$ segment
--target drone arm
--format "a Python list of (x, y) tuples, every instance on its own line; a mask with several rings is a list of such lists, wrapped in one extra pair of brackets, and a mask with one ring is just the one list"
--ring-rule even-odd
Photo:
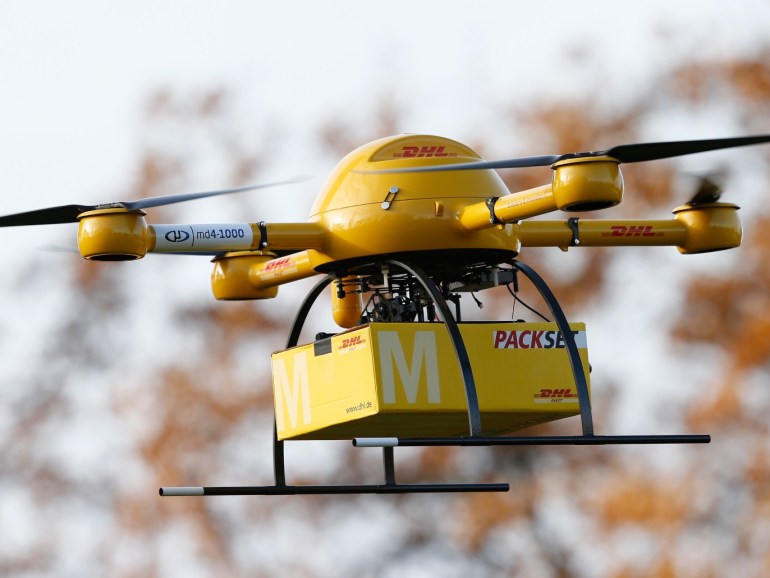
[(675, 218), (667, 220), (585, 220), (574, 218), (563, 221), (524, 221), (517, 225), (518, 236), (522, 246), (554, 246), (566, 249), (571, 246), (676, 246), (681, 253), (688, 254), (721, 250), (738, 247), (741, 242), (742, 230), (736, 206), (728, 203), (710, 203), (693, 207), (686, 205), (675, 210)]
[(460, 214), (460, 222), (464, 229), (471, 231), (482, 230), (496, 224), (507, 223), (548, 213), (558, 209), (554, 197), (551, 184), (499, 197), (493, 197), (482, 202), (467, 206)]
[(557, 210), (570, 211), (591, 211), (611, 207), (621, 202), (623, 190), (623, 180), (618, 165), (618, 161), (609, 157), (601, 156), (593, 158), (569, 159), (555, 164), (552, 182), (545, 185), (487, 200), (467, 207), (460, 215), (460, 224), (468, 231), (480, 230), (494, 225), (514, 222), (549, 213)]
[(294, 251), (308, 249), (317, 249), (321, 247), (323, 238), (323, 231), (316, 223), (277, 223), (269, 224), (261, 223), (193, 224), (187, 225), (171, 224), (148, 225), (148, 252), (172, 253), (198, 251), (219, 252), (267, 250), (278, 251)]
[(269, 224), (261, 223), (256, 226), (262, 229), (264, 235), (262, 248), (274, 251), (301, 251), (309, 249), (322, 250), (325, 231), (318, 223), (277, 223)]
[(215, 258), (212, 276), (212, 290), (216, 299), (221, 300), (268, 299), (276, 297), (280, 285), (306, 278), (317, 274), (315, 267), (324, 260), (317, 251), (307, 250), (280, 257), (268, 251), (243, 251), (229, 252)]
[(588, 220), (573, 218), (566, 220), (543, 220), (522, 222), (518, 226), (518, 235), (523, 246), (540, 247), (554, 246), (564, 248), (572, 246), (596, 247), (601, 246), (680, 246), (685, 243), (687, 232), (685, 226), (674, 219), (664, 220)]
[(309, 277), (319, 273), (314, 269), (317, 264), (313, 256), (314, 252), (305, 250), (282, 257), (257, 263), (251, 266), (248, 275), (251, 285), (258, 289), (267, 289)]

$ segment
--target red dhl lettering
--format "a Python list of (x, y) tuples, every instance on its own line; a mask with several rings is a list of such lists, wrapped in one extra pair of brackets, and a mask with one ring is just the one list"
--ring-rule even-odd
[(394, 158), (441, 157), (456, 157), (457, 153), (446, 152), (444, 146), (404, 146), (400, 152), (393, 153)]
[(342, 344), (340, 345), (340, 349), (345, 349), (357, 345), (363, 344), (364, 342), (361, 335), (357, 335), (350, 338), (346, 338), (342, 340)]
[(539, 393), (534, 395), (534, 399), (548, 399), (554, 401), (565, 399), (575, 399), (579, 396), (568, 388), (556, 389), (542, 388)]
[(637, 237), (642, 236), (646, 237), (655, 236), (662, 236), (664, 233), (654, 231), (654, 227), (651, 225), (633, 225), (629, 226), (619, 225), (610, 225), (611, 232), (606, 232), (601, 235), (605, 237)]
[(291, 263), (291, 257), (283, 257), (285, 258), (275, 259), (266, 263), (263, 269), (264, 271), (268, 271), (276, 269), (281, 268)]
[[(564, 336), (560, 331), (532, 330), (516, 330), (512, 331), (498, 330), (494, 332), (494, 349), (540, 349), (565, 348)], [(575, 337), (579, 336), (579, 331), (572, 331)]]

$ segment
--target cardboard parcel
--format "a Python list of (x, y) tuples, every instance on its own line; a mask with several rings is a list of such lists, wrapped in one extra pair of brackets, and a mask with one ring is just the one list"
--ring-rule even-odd
[[(279, 439), (351, 439), (355, 437), (435, 437), (469, 435), (466, 395), (459, 361), (444, 323), (386, 323), (376, 322), (309, 344), (272, 354), (272, 370), (277, 434)], [(579, 414), (579, 406), (576, 388), (563, 336), (554, 323), (482, 322), (458, 324), (469, 357), (478, 397), (484, 435), (504, 434), (529, 426)], [(577, 343), (584, 370), (588, 376), (588, 363), (585, 324), (573, 323), (570, 327)]]

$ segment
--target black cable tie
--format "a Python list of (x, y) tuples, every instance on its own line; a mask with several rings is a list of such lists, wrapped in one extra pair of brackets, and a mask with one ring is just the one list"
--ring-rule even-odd
[(496, 203), (499, 197), (489, 197), (485, 200), (485, 204), (489, 211), (490, 217), (489, 219), (491, 224), (503, 224), (496, 216), (494, 209)]
[(260, 232), (260, 239), (259, 248), (262, 249), (266, 248), (268, 246), (267, 233), (266, 222), (262, 221), (258, 223), (258, 227)]
[(578, 224), (579, 218), (573, 217), (568, 219), (567, 223), (572, 233), (572, 237), (569, 246), (573, 247), (580, 245), (579, 233), (579, 229)]

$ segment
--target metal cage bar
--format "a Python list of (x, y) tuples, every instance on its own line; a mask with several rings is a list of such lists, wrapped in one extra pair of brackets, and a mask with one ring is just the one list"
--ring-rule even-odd
[(558, 328), (563, 336), (575, 383), (578, 397), (583, 435), (588, 436), (594, 436), (594, 430), (590, 398), (587, 384), (587, 380), (576, 343), (565, 315), (555, 296), (541, 276), (528, 265), (514, 260), (511, 264), (516, 269), (522, 272), (533, 284), (541, 294), (553, 316)]

